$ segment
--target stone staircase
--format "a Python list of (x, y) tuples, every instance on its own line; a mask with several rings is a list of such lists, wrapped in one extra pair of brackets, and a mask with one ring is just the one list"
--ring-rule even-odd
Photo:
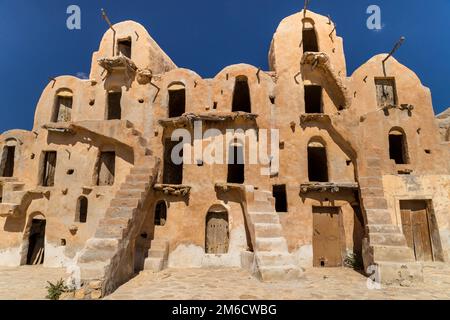
[(288, 280), (297, 278), (301, 273), (293, 255), (289, 253), (286, 240), (282, 234), (282, 228), (279, 217), (274, 208), (275, 206), (274, 199), (270, 191), (259, 191), (248, 187), (246, 188), (247, 198), (247, 222), (249, 225), (259, 276), (264, 281)]
[(133, 240), (139, 232), (139, 228), (147, 213), (144, 209), (157, 177), (160, 163), (159, 159), (152, 156), (145, 156), (145, 158), (133, 167), (113, 199), (103, 218), (99, 223), (94, 237), (88, 240), (78, 259), (82, 280), (85, 286), (89, 287), (89, 283), (102, 281), (101, 295), (109, 294), (119, 286), (130, 279), (134, 273), (133, 258)]
[(366, 213), (367, 221), (366, 229), (367, 237), (364, 241), (363, 246), (363, 255), (365, 268), (367, 269), (369, 265), (373, 265), (377, 266), (382, 283), (389, 284), (398, 283), (408, 278), (407, 280), (422, 280), (422, 268), (420, 264), (416, 262), (413, 250), (407, 246), (406, 239), (400, 227), (392, 223), (391, 214), (388, 209), (388, 205), (384, 195), (382, 177), (380, 150), (375, 149), (368, 153), (369, 157), (366, 160), (366, 169), (367, 175), (359, 177), (359, 182), (363, 207)]
[(168, 263), (169, 247), (169, 241), (165, 239), (155, 239), (151, 241), (151, 247), (148, 252), (148, 256), (145, 260), (144, 266), (144, 270), (150, 270), (154, 272), (158, 272), (163, 270), (163, 269), (167, 268)]

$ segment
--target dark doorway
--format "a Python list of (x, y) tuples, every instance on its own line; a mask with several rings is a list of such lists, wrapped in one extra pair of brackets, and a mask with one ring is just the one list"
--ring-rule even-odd
[(228, 163), (228, 171), (227, 182), (230, 183), (243, 184), (245, 180), (245, 171), (244, 156), (244, 152), (242, 146), (230, 146), (229, 150)]
[(43, 169), (42, 181), (42, 185), (46, 187), (49, 187), (54, 186), (55, 174), (57, 158), (57, 152), (55, 151), (46, 151), (48, 152), (44, 152), (44, 161), (42, 171)]
[(97, 186), (110, 186), (114, 184), (115, 176), (115, 165), (116, 155), (113, 151), (111, 152), (101, 152), (97, 169), (98, 174), (97, 181)]
[(362, 251), (362, 242), (365, 235), (364, 219), (360, 204), (352, 206), (354, 212), (354, 216), (353, 239), (353, 253), (357, 262), (355, 266), (362, 268), (363, 264)]
[(236, 78), (233, 96), (232, 108), (232, 112), (236, 112), (240, 111), (244, 112), (251, 113), (251, 104), (250, 91), (248, 83), (248, 78), (244, 76), (240, 76)]
[[(182, 184), (183, 178), (183, 162), (177, 164), (173, 161), (172, 156), (172, 152), (175, 147), (181, 142), (177, 141), (173, 141), (169, 138), (165, 140), (164, 147), (164, 158), (163, 181), (164, 184), (176, 184), (174, 185)], [(182, 160), (183, 156), (183, 148), (181, 148), (179, 155)]]
[(174, 117), (178, 117), (182, 116), (185, 112), (186, 98), (186, 91), (183, 85), (179, 84), (181, 85), (174, 85), (170, 87), (169, 88), (168, 93), (169, 91), (169, 116), (170, 118)]
[(228, 253), (229, 245), (229, 231), (228, 212), (208, 212), (206, 219), (206, 228), (205, 251), (208, 254), (224, 254)]
[(303, 30), (303, 52), (319, 52), (318, 43), (316, 32), (314, 28), (308, 28)]
[(336, 207), (313, 207), (313, 267), (339, 267), (343, 265), (343, 260), (345, 248), (345, 238), (343, 234), (342, 218), (340, 212), (340, 208)]
[(2, 177), (13, 177), (14, 173), (15, 157), (15, 146), (5, 146), (3, 150), (3, 152), (1, 162), (1, 166), (0, 168)]
[(82, 196), (78, 199), (77, 208), (77, 212), (75, 220), (76, 222), (85, 223), (87, 222), (88, 204), (88, 200), (86, 197)]
[(389, 133), (389, 151), (390, 159), (395, 161), (396, 164), (407, 164), (408, 162), (408, 157), (406, 141), (405, 135), (401, 132), (397, 130), (394, 130)]
[(322, 94), (322, 87), (320, 86), (312, 85), (308, 85), (304, 87), (305, 95), (305, 112), (308, 113), (323, 113)]
[(275, 204), (276, 212), (288, 212), (287, 198), (286, 189), (286, 185), (274, 185), (273, 188), (273, 196), (275, 199)]
[(402, 222), (402, 229), (407, 241), (407, 245), (414, 250), (415, 256), (417, 261), (433, 261), (433, 253), (432, 242), (430, 232), (429, 216), (426, 201), (419, 201), (413, 200), (411, 201), (400, 201), (400, 205)]
[(108, 96), (107, 98), (108, 102), (107, 119), (108, 120), (114, 120), (121, 119), (122, 110), (121, 109), (121, 104), (122, 92), (120, 91), (110, 91), (112, 92), (108, 92)]
[(325, 147), (314, 143), (308, 147), (308, 171), (309, 181), (314, 182), (329, 182), (328, 171), (327, 156)]
[(118, 41), (118, 54), (121, 54), (126, 57), (130, 59), (131, 59), (131, 56), (132, 42), (130, 38), (126, 38), (128, 39), (123, 39)]
[(28, 265), (38, 265), (44, 263), (45, 239), (45, 234), (46, 220), (34, 219), (33, 218), (30, 230), (28, 244), (27, 262), (25, 263)]
[(154, 222), (155, 226), (163, 226), (166, 224), (167, 214), (167, 207), (165, 201), (161, 201), (159, 202), (158, 202), (155, 208), (155, 213)]

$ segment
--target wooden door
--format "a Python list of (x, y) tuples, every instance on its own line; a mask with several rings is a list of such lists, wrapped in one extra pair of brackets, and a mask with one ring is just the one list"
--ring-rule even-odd
[(58, 96), (58, 107), (57, 122), (67, 122), (71, 121), (71, 117), (72, 105), (73, 102), (72, 97), (60, 96)]
[(402, 226), (405, 237), (406, 237), (407, 245), (414, 250), (416, 259), (418, 261), (432, 261), (433, 257), (429, 223), (427, 205), (425, 201), (401, 201), (401, 210)]
[(206, 233), (206, 243), (205, 245), (207, 254), (223, 254), (228, 253), (229, 241), (229, 233), (228, 214), (225, 212), (211, 212), (207, 214)]
[(57, 153), (53, 151), (50, 151), (45, 153), (44, 166), (43, 175), (44, 173), (43, 180), (43, 186), (54, 186), (55, 172), (56, 169)]
[(379, 106), (396, 105), (396, 94), (395, 81), (392, 79), (376, 79), (376, 85), (377, 101)]
[(340, 209), (336, 207), (313, 207), (313, 267), (338, 267), (343, 265), (343, 256), (342, 252), (343, 246), (342, 242), (344, 238), (341, 236), (342, 228)]

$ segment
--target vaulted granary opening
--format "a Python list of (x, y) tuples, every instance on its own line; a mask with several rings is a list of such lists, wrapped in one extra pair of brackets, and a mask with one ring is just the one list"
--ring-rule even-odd
[(75, 218), (75, 222), (85, 223), (87, 222), (88, 206), (88, 199), (84, 196), (82, 196), (78, 198), (77, 203), (77, 209)]
[(302, 32), (303, 36), (303, 52), (319, 52), (319, 49), (317, 35), (314, 27), (305, 27)]
[(407, 147), (406, 135), (399, 129), (392, 129), (389, 134), (389, 151), (390, 159), (395, 161), (396, 164), (405, 164), (409, 163), (409, 159)]
[(170, 118), (174, 117), (178, 117), (182, 116), (185, 112), (186, 104), (186, 90), (184, 84), (178, 83), (170, 85), (168, 89), (169, 97), (168, 110)]
[(321, 86), (313, 85), (308, 85), (304, 87), (305, 110), (306, 113), (323, 113), (322, 92), (322, 88)]
[(205, 248), (205, 252), (208, 254), (224, 254), (228, 253), (229, 247), (229, 227), (228, 212), (223, 208), (222, 210), (211, 208), (206, 217)]
[(181, 148), (179, 155), (180, 159), (172, 159), (172, 150), (181, 142), (173, 141), (169, 138), (165, 139), (164, 146), (164, 157), (163, 180), (163, 184), (182, 184), (183, 178), (183, 149)]
[(55, 100), (55, 104), (52, 117), (52, 122), (67, 122), (71, 121), (71, 117), (73, 100), (73, 93), (69, 90), (62, 90), (56, 95)]
[(275, 185), (274, 184), (272, 192), (275, 199), (275, 204), (276, 212), (288, 212), (287, 197), (286, 189), (286, 185)]
[(242, 145), (232, 145), (229, 147), (228, 162), (228, 169), (227, 182), (230, 183), (243, 184), (245, 180), (245, 172), (244, 155), (244, 151)]
[(244, 112), (251, 113), (251, 102), (250, 91), (248, 82), (248, 78), (245, 76), (238, 76), (235, 81), (235, 85), (234, 89), (232, 107), (232, 112), (236, 112), (240, 111)]
[(3, 150), (0, 167), (1, 176), (4, 177), (13, 177), (14, 173), (15, 159), (15, 146), (4, 146)]
[(314, 182), (329, 182), (327, 156), (326, 149), (324, 145), (318, 142), (311, 142), (308, 146), (308, 151), (307, 149), (308, 157), (308, 171), (309, 181)]
[(155, 212), (154, 221), (155, 226), (163, 226), (166, 224), (167, 216), (167, 206), (165, 201), (159, 201), (156, 206), (155, 208)]
[(112, 120), (121, 119), (122, 113), (121, 102), (122, 96), (122, 92), (121, 90), (119, 91), (110, 91), (108, 92), (107, 101), (107, 120)]
[(342, 214), (339, 207), (313, 207), (313, 267), (337, 267), (342, 266), (345, 253), (345, 238), (342, 219)]
[(96, 171), (97, 171), (97, 186), (110, 186), (114, 184), (115, 176), (115, 169), (116, 155), (114, 151), (110, 151), (108, 152), (101, 152), (99, 158)]
[(49, 187), (54, 185), (56, 167), (57, 157), (57, 152), (55, 151), (48, 151), (43, 153), (42, 175), (42, 181), (41, 179), (42, 186)]
[(131, 59), (132, 47), (132, 43), (131, 38), (128, 38), (124, 39), (118, 40), (118, 54), (121, 55), (122, 55), (130, 59)]
[(28, 249), (26, 263), (28, 265), (38, 265), (44, 263), (45, 245), (45, 237), (46, 219), (40, 219), (36, 218), (32, 220), (31, 225), (29, 231), (28, 245)]
[(377, 103), (379, 107), (386, 106), (393, 106), (397, 105), (397, 96), (395, 80), (394, 78), (375, 78), (376, 91)]

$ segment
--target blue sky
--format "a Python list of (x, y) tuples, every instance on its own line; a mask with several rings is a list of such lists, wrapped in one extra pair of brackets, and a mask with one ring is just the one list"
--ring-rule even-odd
[[(267, 55), (272, 36), (281, 19), (303, 8), (303, 0), (173, 0), (169, 1), (135, 0), (118, 1), (82, 0), (0, 0), (0, 67), (2, 71), (0, 78), (0, 132), (15, 128), (31, 129), (33, 123), (35, 106), (50, 76), (89, 74), (92, 52), (97, 50), (101, 37), (108, 27), (101, 18), (100, 9), (104, 7), (113, 23), (130, 19), (140, 22), (178, 66), (192, 69), (204, 77), (212, 77), (227, 65), (243, 62), (268, 69)], [(421, 1), (416, 0), (311, 0), (310, 9), (325, 15), (330, 14), (337, 25), (338, 35), (343, 36), (349, 74), (375, 54), (389, 51), (401, 35), (406, 36), (406, 42), (396, 54), (398, 60), (416, 72), (424, 84), (432, 90), (434, 108), (437, 113), (450, 106), (450, 49), (450, 0)], [(378, 32), (366, 28), (366, 8), (373, 3), (381, 7), (383, 29)], [(81, 7), (81, 30), (71, 31), (66, 28), (66, 9), (71, 3)]]

